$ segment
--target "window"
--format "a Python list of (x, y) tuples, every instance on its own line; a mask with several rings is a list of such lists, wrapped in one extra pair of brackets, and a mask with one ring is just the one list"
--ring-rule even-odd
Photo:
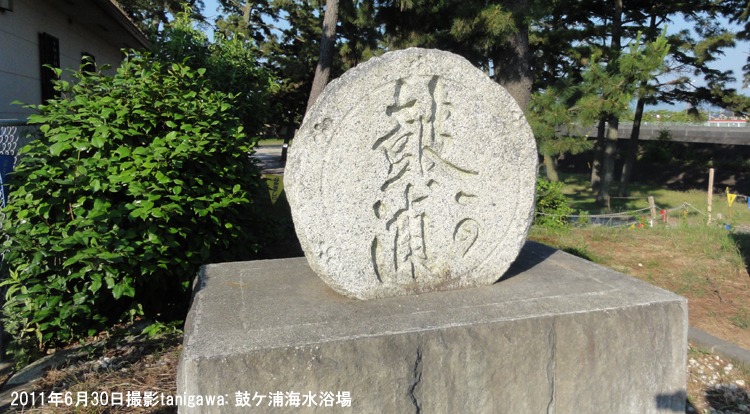
[(83, 52), (81, 59), (81, 65), (82, 65), (81, 69), (86, 72), (96, 72), (95, 56), (87, 52)]
[(54, 90), (54, 85), (53, 81), (57, 79), (57, 77), (53, 70), (43, 65), (49, 65), (55, 68), (60, 68), (59, 51), (59, 39), (46, 33), (39, 33), (39, 42), (41, 73), (41, 81), (42, 103), (46, 103), (47, 100), (56, 98), (60, 95)]

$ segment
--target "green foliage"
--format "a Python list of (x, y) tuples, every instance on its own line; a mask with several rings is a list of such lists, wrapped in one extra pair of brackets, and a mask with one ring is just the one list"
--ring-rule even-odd
[(266, 37), (271, 36), (271, 29), (277, 29), (271, 25), (264, 22), (264, 17), (270, 17), (275, 19), (279, 16), (274, 11), (272, 6), (273, 0), (261, 0), (250, 2), (239, 0), (217, 0), (219, 8), (215, 11), (220, 11), (227, 14), (220, 15), (215, 17), (216, 31), (230, 37), (236, 34), (242, 34), (259, 41)]
[(580, 122), (585, 125), (589, 125), (599, 121), (603, 117), (612, 116), (619, 117), (627, 114), (629, 105), (632, 99), (638, 92), (637, 88), (639, 84), (652, 80), (662, 72), (664, 59), (670, 50), (664, 33), (653, 41), (641, 43), (642, 36), (639, 32), (636, 39), (631, 42), (627, 52), (619, 54), (615, 65), (603, 60), (601, 56), (595, 54), (583, 73), (580, 87), (582, 91), (582, 97), (576, 105)]
[(638, 228), (649, 228), (650, 226), (650, 222), (645, 217), (645, 216), (636, 212), (631, 212), (629, 213), (630, 217), (636, 222), (632, 225)]
[[(117, 3), (120, 7), (136, 25), (139, 29), (149, 36), (153, 36), (157, 34), (161, 27), (168, 27), (170, 15), (174, 16), (178, 12), (186, 7), (190, 7), (193, 11), (202, 9), (204, 4), (202, 0), (117, 0)], [(192, 16), (199, 20), (204, 20), (203, 16), (197, 13)]]
[(585, 217), (583, 216), (588, 216), (592, 214), (589, 211), (585, 210), (579, 210), (577, 214), (579, 217), (576, 223), (579, 226), (586, 226), (591, 224), (591, 218), (589, 217)]
[[(647, 122), (651, 123), (660, 122), (697, 123), (702, 123), (707, 121), (707, 114), (695, 108), (691, 108), (690, 110), (686, 111), (657, 110), (644, 112), (642, 116), (642, 122)], [(634, 117), (634, 112), (630, 112), (621, 118), (626, 121), (633, 121)]]
[(560, 228), (566, 226), (569, 222), (569, 215), (573, 213), (573, 209), (568, 204), (567, 198), (562, 192), (562, 188), (565, 183), (548, 181), (538, 177), (536, 190), (537, 198), (535, 213), (545, 213), (543, 214), (536, 214), (534, 224), (550, 228)]
[[(406, 0), (384, 1), (379, 3), (377, 19), (383, 24), (384, 39), (389, 49), (401, 49), (409, 47), (435, 48), (452, 52), (461, 55), (478, 67), (488, 72), (491, 66), (495, 66), (496, 72), (504, 64), (502, 50), (508, 43), (508, 37), (525, 28), (532, 12), (530, 2), (492, 2), (425, 0), (420, 1)], [(539, 10), (547, 7), (539, 4)]]
[[(217, 31), (230, 38), (237, 36), (246, 36), (257, 41), (262, 63), (276, 78), (275, 86), (268, 100), (273, 113), (269, 123), (277, 127), (293, 125), (301, 123), (312, 86), (320, 48), (325, 1), (262, 0), (251, 2), (232, 0), (218, 0), (222, 15), (216, 19)], [(334, 79), (346, 70), (382, 52), (378, 42), (382, 35), (382, 26), (375, 21), (376, 5), (372, 0), (339, 2), (337, 34), (333, 62), (329, 79)], [(280, 19), (289, 22), (275, 25)]]
[[(548, 87), (544, 90), (533, 93), (528, 109), (527, 118), (538, 141), (544, 142), (555, 139), (556, 131), (558, 127), (571, 127), (575, 121), (575, 113), (571, 108), (577, 92), (576, 88), (563, 82)], [(540, 150), (541, 154), (548, 152)], [(556, 153), (550, 153), (551, 156)]]
[(42, 115), (31, 116), (31, 122), (40, 124), (44, 137), (24, 147), (11, 184), (13, 189), (2, 225), (8, 235), (5, 259), (12, 276), (2, 283), (9, 287), (3, 317), (14, 339), (15, 349), (43, 348), (71, 342), (137, 316), (153, 319), (182, 319), (189, 300), (190, 284), (201, 264), (251, 258), (269, 233), (262, 213), (269, 205), (258, 204), (268, 198), (258, 170), (249, 157), (251, 142), (233, 111), (237, 96), (214, 90), (204, 68), (195, 70), (181, 63), (163, 64), (147, 55), (127, 59), (114, 77), (76, 71), (77, 83), (59, 82), (58, 88), (65, 98), (38, 107)]
[(636, 85), (655, 76), (669, 50), (664, 34), (652, 42), (645, 42), (641, 46), (641, 35), (639, 34), (631, 44), (628, 52), (618, 55), (617, 70), (613, 70), (614, 65), (604, 61), (602, 55), (594, 52), (581, 77), (580, 82), (574, 83), (571, 76), (559, 79), (543, 90), (533, 93), (527, 116), (538, 143), (539, 152), (547, 157), (569, 152), (575, 154), (593, 148), (593, 143), (585, 137), (575, 136), (556, 136), (556, 131), (560, 128), (568, 128), (577, 122), (586, 125), (596, 122), (603, 117), (627, 114), (629, 104), (636, 91)]
[(229, 109), (232, 114), (241, 120), (245, 135), (257, 138), (272, 109), (268, 102), (269, 91), (274, 84), (270, 74), (261, 68), (257, 60), (259, 52), (244, 35), (238, 34), (228, 37), (220, 33), (216, 33), (214, 42), (210, 42), (205, 34), (195, 28), (196, 23), (191, 17), (191, 10), (187, 8), (184, 12), (178, 13), (170, 24), (154, 42), (153, 55), (155, 59), (165, 62), (181, 62), (193, 68), (203, 68), (204, 72), (203, 76), (214, 90), (234, 95), (233, 105)]
[(587, 140), (586, 136), (555, 136), (558, 128), (569, 128), (573, 126), (577, 114), (571, 108), (577, 96), (577, 88), (571, 86), (564, 83), (560, 83), (540, 92), (535, 92), (532, 96), (527, 113), (527, 119), (531, 126), (537, 141), (539, 153), (554, 156), (564, 153), (576, 154), (593, 148), (593, 143)]
[[(324, 14), (322, 3), (284, 1), (273, 3), (277, 13), (284, 12), (293, 24), (277, 33), (271, 33), (259, 47), (265, 60), (264, 64), (278, 80), (277, 87), (270, 98), (274, 111), (273, 122), (277, 125), (282, 126), (301, 123), (304, 116), (314, 77), (317, 61), (320, 51), (320, 42), (322, 35), (322, 21)], [(335, 58), (329, 79), (333, 79), (342, 74), (341, 60)]]
[(672, 162), (676, 154), (677, 147), (673, 141), (670, 131), (665, 129), (659, 130), (659, 136), (657, 139), (646, 144), (644, 152), (641, 159), (646, 162), (658, 164), (664, 164)]
[(142, 330), (142, 334), (146, 334), (150, 338), (167, 335), (176, 334), (181, 334), (184, 332), (178, 327), (184, 325), (184, 321), (180, 320), (176, 321), (168, 322), (169, 323), (159, 322), (155, 322), (151, 324)]

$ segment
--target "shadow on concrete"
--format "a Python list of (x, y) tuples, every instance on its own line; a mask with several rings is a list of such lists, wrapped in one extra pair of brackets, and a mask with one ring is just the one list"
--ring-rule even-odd
[(662, 394), (656, 396), (656, 400), (657, 408), (661, 410), (668, 410), (674, 412), (678, 412), (685, 413), (687, 406), (692, 406), (690, 402), (687, 400), (685, 391), (680, 391), (673, 394)]
[(588, 253), (585, 248), (573, 247), (566, 247), (561, 250), (565, 252), (584, 259), (593, 262), (595, 262), (595, 258)]
[(511, 265), (504, 275), (495, 283), (498, 283), (510, 279), (535, 267), (543, 262), (558, 250), (532, 241), (527, 241), (516, 259)]

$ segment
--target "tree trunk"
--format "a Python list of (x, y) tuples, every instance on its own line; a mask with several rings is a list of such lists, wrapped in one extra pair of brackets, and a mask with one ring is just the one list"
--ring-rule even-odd
[(639, 98), (637, 103), (630, 140), (629, 140), (627, 152), (620, 179), (619, 194), (622, 197), (626, 197), (628, 193), (627, 188), (637, 155), (638, 149), (639, 134), (644, 107), (644, 98)]
[(243, 15), (243, 21), (247, 24), (249, 24), (250, 17), (253, 4), (250, 0), (247, 0), (245, 5), (245, 9)]
[(549, 181), (554, 182), (559, 182), (559, 176), (557, 170), (557, 157), (546, 154), (544, 154), (544, 160), (546, 172), (547, 177)]
[(323, 24), (323, 32), (321, 41), (320, 52), (312, 87), (307, 106), (306, 113), (310, 109), (324, 89), (328, 82), (333, 59), (334, 47), (336, 40), (336, 29), (338, 17), (338, 12), (339, 0), (326, 0), (326, 9)]
[(605, 120), (601, 119), (598, 125), (597, 131), (597, 138), (594, 150), (594, 156), (591, 167), (591, 187), (593, 192), (597, 192), (599, 189), (601, 181), (601, 166), (604, 148), (605, 132)]
[[(617, 131), (619, 120), (615, 114), (609, 114), (609, 124), (606, 136), (607, 136), (604, 147), (602, 166), (603, 170), (597, 201), (601, 204), (605, 204), (610, 195), (610, 191), (614, 176), (614, 168), (616, 153), (616, 147), (618, 135)], [(621, 47), (621, 24), (623, 5), (623, 0), (614, 0), (614, 12), (612, 18), (612, 31), (610, 49), (608, 54), (609, 58), (607, 64), (609, 70), (616, 71)]]
[(618, 136), (618, 127), (619, 119), (615, 116), (610, 116), (609, 123), (607, 130), (606, 139), (604, 145), (602, 168), (602, 178), (598, 194), (596, 200), (599, 203), (605, 206), (610, 195), (611, 185), (613, 181), (616, 151)]
[(521, 110), (525, 111), (531, 98), (531, 92), (533, 80), (533, 74), (530, 67), (531, 55), (529, 44), (529, 27), (521, 17), (528, 12), (528, 2), (524, 0), (508, 1), (506, 7), (517, 17), (518, 27), (518, 32), (508, 37), (505, 44), (495, 48), (492, 57), (494, 69), (494, 80), (505, 88), (518, 104)]
[[(638, 147), (640, 128), (646, 99), (642, 96), (638, 98), (631, 135), (620, 179), (619, 194), (622, 197), (626, 197), (628, 193), (627, 189), (637, 156), (638, 152)], [(653, 40), (656, 36), (656, 11), (652, 10), (649, 27), (645, 34), (646, 34), (645, 40)], [(646, 81), (641, 82), (641, 91), (644, 91), (648, 85)]]

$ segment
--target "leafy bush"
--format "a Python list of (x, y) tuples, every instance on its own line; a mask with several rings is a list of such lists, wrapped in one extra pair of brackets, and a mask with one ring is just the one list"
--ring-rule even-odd
[(3, 316), (14, 338), (15, 352), (67, 343), (99, 331), (116, 322), (139, 316), (162, 319), (183, 318), (189, 299), (189, 285), (201, 264), (251, 258), (269, 232), (263, 216), (268, 197), (258, 169), (249, 158), (251, 142), (231, 110), (235, 96), (214, 90), (204, 76), (205, 69), (194, 70), (182, 64), (162, 64), (147, 55), (126, 60), (113, 78), (81, 71), (74, 74), (77, 84), (59, 83), (57, 88), (67, 97), (38, 107), (42, 114), (32, 117), (31, 122), (40, 124), (45, 137), (24, 147), (11, 184), (13, 189), (2, 227), (8, 233), (6, 260), (12, 276), (2, 283), (9, 287)]
[(178, 13), (159, 37), (154, 41), (153, 52), (155, 59), (165, 62), (183, 62), (192, 67), (206, 69), (205, 78), (209, 80), (213, 88), (218, 91), (235, 94), (234, 104), (230, 109), (241, 121), (246, 133), (250, 135), (257, 134), (267, 119), (271, 110), (268, 99), (258, 99), (259, 94), (267, 95), (266, 90), (277, 87), (268, 73), (257, 64), (258, 51), (244, 35), (238, 35), (228, 38), (220, 33), (215, 33), (215, 39), (212, 43), (203, 32), (195, 28), (195, 22), (191, 17), (191, 10), (187, 7), (184, 12)]
[(559, 228), (563, 227), (569, 223), (569, 215), (573, 213), (573, 209), (569, 207), (567, 198), (562, 192), (563, 182), (554, 182), (548, 181), (538, 176), (536, 190), (537, 198), (534, 224), (550, 228)]

